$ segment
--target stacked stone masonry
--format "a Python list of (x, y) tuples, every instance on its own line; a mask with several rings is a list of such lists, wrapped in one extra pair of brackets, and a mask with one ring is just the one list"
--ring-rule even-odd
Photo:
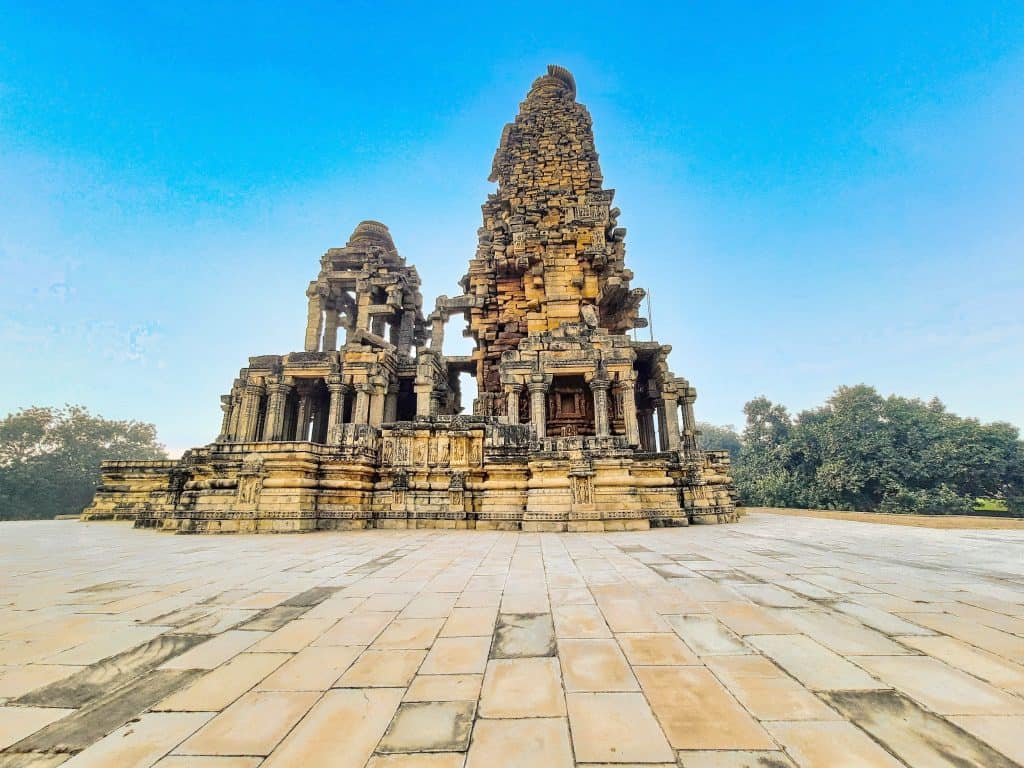
[[(668, 368), (669, 345), (633, 340), (628, 333), (647, 324), (637, 315), (645, 291), (632, 287), (613, 190), (604, 188), (589, 113), (577, 100), (575, 81), (567, 70), (552, 65), (533, 85), (516, 119), (503, 130), (490, 177), (498, 186), (484, 204), (478, 246), (456, 297), (441, 296), (425, 318), (418, 271), (400, 256), (384, 223), (360, 222), (345, 247), (329, 249), (307, 291), (308, 317), (303, 352), (252, 357), (222, 401), (223, 419), (217, 440), (174, 461), (103, 462), (101, 485), (84, 519), (131, 518), (137, 526), (183, 532), (297, 532), (325, 529), (438, 527), (540, 531), (628, 530), (734, 520), (734, 496), (727, 454), (698, 449), (693, 407), (697, 391)], [(476, 347), (470, 356), (444, 355), (444, 327), (452, 315), (462, 315)], [(463, 372), (474, 375), (479, 394), (465, 416), (458, 380)]]

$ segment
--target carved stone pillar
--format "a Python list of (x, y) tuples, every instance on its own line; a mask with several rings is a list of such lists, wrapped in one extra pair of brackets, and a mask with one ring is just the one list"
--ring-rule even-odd
[(294, 440), (299, 441), (307, 441), (309, 438), (309, 425), (311, 414), (311, 399), (308, 393), (304, 394), (300, 394), (297, 412)]
[(328, 416), (327, 439), (327, 445), (337, 445), (341, 444), (343, 413), (345, 398), (351, 387), (342, 382), (341, 376), (331, 375), (327, 381), (327, 386), (330, 393), (330, 403)]
[(519, 424), (519, 405), (520, 395), (524, 385), (517, 383), (506, 385), (506, 416), (508, 424)]
[(246, 443), (256, 441), (259, 418), (259, 410), (261, 398), (264, 392), (262, 384), (248, 383), (245, 388), (242, 399), (240, 426), (241, 440)]
[(632, 446), (640, 446), (640, 437), (635, 398), (635, 386), (633, 381), (622, 381), (620, 385), (620, 395), (622, 399), (622, 406), (624, 425), (628, 443)]
[(306, 293), (309, 298), (306, 332), (304, 350), (308, 352), (314, 352), (319, 351), (320, 339), (323, 328), (323, 300), (317, 291), (315, 282)]
[(443, 349), (444, 337), (444, 328), (447, 317), (436, 315), (431, 315), (432, 328), (430, 345), (430, 349), (435, 351), (441, 353)]
[(595, 419), (595, 435), (598, 437), (606, 437), (610, 435), (610, 426), (608, 416), (608, 394), (610, 383), (607, 379), (594, 378), (589, 383), (593, 396)]
[(233, 442), (239, 440), (239, 426), (241, 418), (241, 395), (238, 387), (233, 387), (230, 397), (230, 413), (227, 440)]
[(433, 395), (433, 385), (431, 381), (423, 381), (418, 379), (414, 386), (416, 395), (416, 417), (429, 417), (431, 414)]
[(220, 397), (222, 413), (223, 412), (221, 429), (216, 442), (225, 442), (229, 439), (230, 431), (232, 404), (232, 399), (230, 394), (226, 395)]
[(369, 406), (368, 423), (372, 426), (380, 428), (384, 420), (385, 400), (387, 389), (386, 383), (382, 381), (372, 383), (371, 388)]
[(397, 420), (398, 402), (397, 384), (395, 387), (389, 387), (384, 401), (383, 423), (392, 423)]
[(662, 449), (670, 451), (679, 450), (680, 444), (679, 408), (678, 395), (673, 392), (665, 392), (663, 396), (663, 402), (662, 409), (660, 414), (663, 420), (661, 424), (661, 432), (663, 443)]
[(333, 351), (337, 350), (337, 334), (339, 318), (337, 310), (330, 307), (326, 309), (323, 338), (323, 351)]
[(538, 438), (546, 437), (546, 399), (549, 383), (547, 380), (532, 380), (526, 384), (530, 394), (531, 416), (532, 422)]
[(370, 385), (365, 382), (356, 385), (356, 396), (353, 414), (353, 423), (358, 424), (365, 424), (369, 423), (370, 402)]
[(651, 418), (657, 418), (657, 446), (652, 445), (652, 449), (662, 451), (667, 450), (666, 420), (665, 407), (665, 403), (660, 397), (653, 400), (655, 408)]
[(283, 432), (285, 411), (288, 395), (292, 388), (290, 384), (284, 382), (280, 376), (269, 377), (267, 386), (268, 394), (267, 412), (264, 433), (264, 440), (269, 441), (281, 441), (284, 437)]
[(696, 427), (693, 406), (697, 396), (696, 389), (687, 386), (682, 393), (682, 421), (683, 447), (687, 450), (696, 450), (697, 446)]

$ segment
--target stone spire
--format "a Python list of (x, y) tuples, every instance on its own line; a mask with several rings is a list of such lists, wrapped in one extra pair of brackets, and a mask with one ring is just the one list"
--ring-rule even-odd
[(605, 189), (594, 142), (591, 117), (586, 107), (576, 101), (576, 83), (570, 71), (550, 64), (547, 72), (534, 82), (514, 122), (505, 125), (489, 178), (499, 186), (482, 207), (483, 221), (477, 251), (462, 282), (465, 292), (476, 299), (477, 305), (470, 314), (470, 330), (481, 356), (478, 372), (479, 392), (484, 399), (501, 391), (498, 367), (502, 352), (516, 348), (524, 336), (548, 332), (564, 324), (587, 322), (621, 334), (644, 323), (636, 317), (643, 290), (628, 288), (632, 274), (625, 266), (624, 229), (616, 226), (619, 210), (611, 207), (614, 190)]

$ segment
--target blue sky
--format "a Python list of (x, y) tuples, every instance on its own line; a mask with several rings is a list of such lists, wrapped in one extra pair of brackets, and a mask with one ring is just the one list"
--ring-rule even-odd
[(219, 399), (249, 355), (291, 351), (302, 347), (306, 287), (325, 248), (342, 245), (358, 221), (371, 217), (388, 223), (401, 252), (421, 270), (427, 304), (439, 293), (453, 295), (474, 249), (493, 151), (533, 79), (551, 62), (570, 67), (592, 115), (606, 183), (616, 189), (635, 284), (652, 289), (655, 334), (674, 348), (672, 367), (699, 388), (698, 419), (742, 425), (742, 403), (761, 393), (796, 410), (820, 404), (838, 385), (868, 382), (885, 393), (942, 398), (956, 413), (1024, 425), (1024, 5), (1017, 3), (734, 3), (654, 5), (520, 3), (469, 10), (410, 4), (55, 4), (0, 1), (0, 343), (0, 414), (31, 404), (81, 403), (107, 416), (151, 420), (172, 451), (208, 442), (219, 427)]

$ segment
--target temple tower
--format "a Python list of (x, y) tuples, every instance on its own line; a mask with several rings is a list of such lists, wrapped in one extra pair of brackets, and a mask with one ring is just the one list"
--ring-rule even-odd
[(583, 312), (596, 312), (596, 325), (616, 334), (646, 324), (636, 316), (644, 291), (628, 287), (633, 274), (625, 267), (624, 229), (617, 227), (618, 209), (611, 206), (615, 191), (604, 187), (588, 109), (577, 101), (574, 77), (564, 68), (552, 65), (532, 86), (514, 122), (504, 127), (489, 178), (499, 186), (482, 207), (483, 219), (477, 251), (461, 284), (472, 305), (468, 312), (470, 333), (477, 343), (478, 414), (502, 414), (502, 389), (499, 364), (503, 352), (516, 348), (524, 337), (553, 330), (565, 323), (579, 323)]

